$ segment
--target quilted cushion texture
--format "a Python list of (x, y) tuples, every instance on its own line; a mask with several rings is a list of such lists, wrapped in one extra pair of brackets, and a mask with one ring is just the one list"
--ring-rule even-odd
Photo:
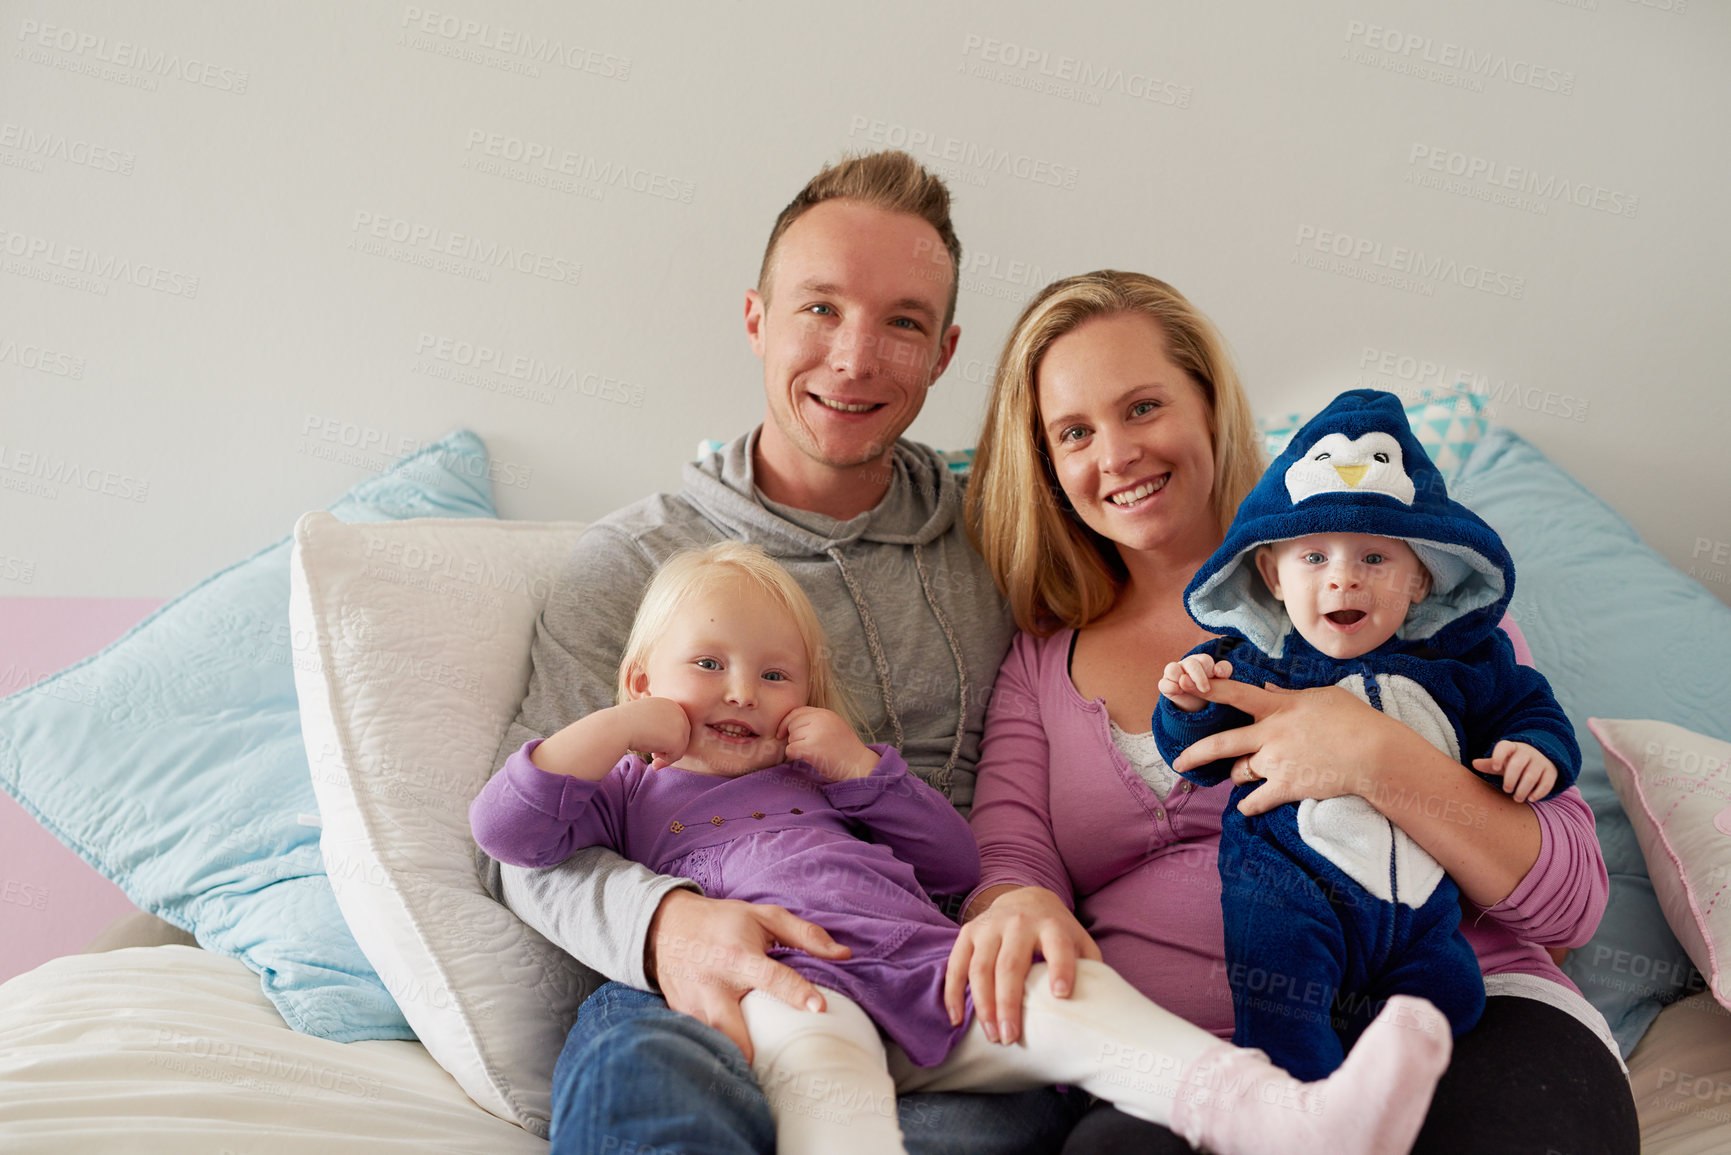
[(553, 586), (582, 526), (560, 523), (422, 520), (383, 525), (346, 525), (325, 514), (308, 514), (297, 527), (291, 616), (296, 634), (310, 639), (309, 661), (296, 667), (303, 729), (324, 826), (322, 851), (338, 903), (356, 937), (428, 1051), (479, 1105), (540, 1135), (547, 1135), (553, 1066), (581, 1001), (599, 980), (492, 899), (481, 884), (467, 806), (494, 771), (497, 749), (527, 690), (534, 625), (547, 598), (579, 595)]

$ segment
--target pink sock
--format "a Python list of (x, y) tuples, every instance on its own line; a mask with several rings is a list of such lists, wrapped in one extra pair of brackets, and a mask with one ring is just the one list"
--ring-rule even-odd
[(1305, 1085), (1269, 1062), (1263, 1052), (1222, 1044), (1203, 1053), (1182, 1074), (1170, 1125), (1192, 1145), (1224, 1155), (1268, 1155), (1324, 1152), (1328, 1155), (1392, 1155), (1409, 1151), (1424, 1121), (1438, 1079), (1448, 1065), (1453, 1040), (1446, 1018), (1424, 998), (1394, 995), (1334, 1073), (1326, 1079)]

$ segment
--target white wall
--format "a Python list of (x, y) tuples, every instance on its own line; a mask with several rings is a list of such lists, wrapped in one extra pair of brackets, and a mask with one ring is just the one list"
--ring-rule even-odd
[[(591, 518), (676, 478), (700, 437), (732, 437), (762, 416), (761, 374), (741, 331), (742, 303), (774, 215), (810, 173), (844, 150), (903, 144), (950, 177), (967, 258), (958, 357), (913, 433), (945, 447), (973, 440), (991, 362), (1021, 302), (1049, 278), (1106, 265), (1150, 271), (1182, 287), (1222, 324), (1261, 412), (1309, 409), (1353, 384), (1412, 390), (1476, 374), (1512, 425), (1635, 523), (1647, 542), (1731, 602), (1731, 480), (1724, 378), (1731, 230), (1724, 211), (1731, 13), (1707, 0), (1523, 0), (1159, 3), (1082, 16), (1032, 2), (930, 11), (929, 4), (573, 6), (550, 1), (258, 5), (0, 2), (0, 595), (164, 596), (284, 533), (295, 518), (411, 448), (462, 425), (482, 433), (497, 458), (501, 511), (514, 518)], [(537, 387), (495, 369), (521, 363), (555, 380)], [(464, 368), (484, 345), (498, 360)]]

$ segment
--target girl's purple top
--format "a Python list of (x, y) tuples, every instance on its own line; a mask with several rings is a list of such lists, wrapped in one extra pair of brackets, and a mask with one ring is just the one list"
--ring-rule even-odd
[(805, 762), (786, 763), (731, 779), (671, 767), (652, 771), (640, 757), (627, 755), (599, 782), (543, 771), (530, 760), (538, 739), (512, 754), (470, 806), (471, 825), (480, 848), (500, 861), (527, 867), (551, 867), (581, 848), (601, 844), (662, 874), (690, 878), (710, 897), (777, 904), (825, 929), (852, 957), (835, 963), (779, 945), (769, 952), (813, 982), (841, 991), (861, 1005), (918, 1066), (942, 1062), (968, 1025), (951, 1026), (942, 1002), (943, 977), (957, 928), (928, 895), (962, 895), (979, 881), (979, 855), (967, 823), (940, 793), (913, 775), (893, 747), (872, 746), (881, 757), (868, 777), (831, 782)]
[[(1156, 795), (1112, 742), (1105, 703), (1080, 697), (1067, 671), (1071, 630), (1043, 638), (1018, 634), (998, 674), (988, 713), (971, 822), (982, 851), (981, 889), (1005, 883), (1047, 887), (1066, 901), (1101, 949), (1104, 960), (1151, 1000), (1225, 1039), (1233, 1034), (1233, 1012), (1226, 968), (1218, 859), (1222, 812), (1233, 787), (1229, 780), (1206, 789), (1181, 780), (1164, 800)], [(1592, 936), (1608, 899), (1608, 880), (1590, 809), (1575, 788), (1533, 803), (1542, 834), (1538, 860), (1506, 900), (1486, 910), (1463, 900), (1462, 929), (1486, 975), (1524, 972), (1575, 990), (1543, 948), (1580, 946)]]

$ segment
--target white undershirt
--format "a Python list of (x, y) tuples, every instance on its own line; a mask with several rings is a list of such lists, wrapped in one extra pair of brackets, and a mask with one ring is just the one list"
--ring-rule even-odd
[(1153, 732), (1129, 733), (1113, 722), (1109, 725), (1111, 738), (1139, 775), (1163, 801), (1180, 779), (1160, 755)]

